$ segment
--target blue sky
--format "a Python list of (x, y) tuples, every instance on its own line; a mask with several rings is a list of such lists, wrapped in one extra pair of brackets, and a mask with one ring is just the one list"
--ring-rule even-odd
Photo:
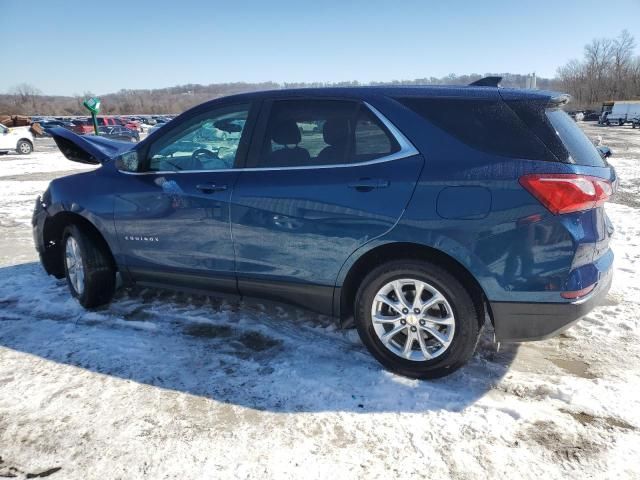
[(556, 68), (572, 58), (581, 58), (584, 45), (597, 36), (615, 36), (626, 27), (640, 44), (640, 0), (592, 1), (496, 1), (488, 0), (400, 1), (276, 1), (194, 1), (184, 0), (76, 1), (0, 0), (0, 31), (4, 40), (0, 46), (0, 92), (5, 92), (12, 86), (25, 81), (50, 94), (108, 93), (124, 88), (156, 88), (188, 83), (212, 83), (236, 81), (381, 81), (469, 73), (502, 72), (524, 73), (535, 71), (541, 76), (553, 76)]

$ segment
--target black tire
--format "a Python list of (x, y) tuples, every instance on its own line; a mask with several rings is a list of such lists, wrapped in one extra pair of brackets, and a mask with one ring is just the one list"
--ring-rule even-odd
[[(400, 260), (386, 263), (377, 267), (365, 277), (358, 291), (355, 301), (355, 322), (360, 338), (373, 356), (387, 369), (404, 376), (417, 379), (437, 378), (450, 374), (465, 364), (473, 355), (479, 336), (481, 323), (472, 299), (465, 287), (452, 275), (440, 267), (425, 261), (411, 260)], [(455, 329), (452, 341), (445, 351), (433, 359), (421, 361), (408, 360), (397, 355), (387, 348), (378, 337), (373, 326), (371, 311), (375, 296), (382, 287), (392, 281), (401, 278), (409, 278), (426, 282), (441, 292), (451, 306), (455, 319)]]
[(16, 150), (18, 154), (22, 155), (26, 155), (32, 153), (33, 149), (33, 147), (32, 143), (27, 140), (19, 140), (17, 143)]
[[(87, 309), (94, 308), (109, 303), (113, 297), (116, 285), (115, 268), (110, 254), (106, 249), (103, 242), (76, 225), (68, 225), (64, 231), (61, 252), (68, 286), (73, 297), (77, 298), (80, 304)], [(77, 242), (82, 259), (84, 278), (84, 289), (79, 293), (75, 288), (70, 278), (65, 254), (67, 243), (70, 236)]]

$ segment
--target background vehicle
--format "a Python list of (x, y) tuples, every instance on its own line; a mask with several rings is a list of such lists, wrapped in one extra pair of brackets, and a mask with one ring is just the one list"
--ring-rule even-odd
[[(132, 130), (137, 130), (139, 124), (132, 122), (125, 122), (118, 118), (114, 117), (108, 117), (100, 116), (96, 119), (99, 127), (102, 126), (123, 126)], [(74, 126), (72, 130), (79, 135), (88, 134), (94, 134), (94, 128), (91, 118), (86, 118), (84, 119), (79, 119), (74, 121)]]
[(640, 115), (640, 101), (616, 101), (613, 106), (611, 112), (602, 121), (607, 125), (615, 124), (621, 126), (632, 121), (631, 120)]
[(15, 150), (19, 154), (28, 154), (32, 152), (34, 148), (34, 138), (29, 126), (7, 128), (0, 123), (0, 152), (6, 152)]
[[(612, 228), (602, 206), (613, 192), (615, 172), (562, 108), (569, 97), (554, 92), (498, 89), (496, 79), (484, 79), (482, 87), (384, 87), (284, 90), (237, 95), (209, 102), (188, 111), (133, 147), (98, 137), (80, 137), (62, 129), (54, 131), (56, 143), (70, 160), (103, 164), (97, 170), (54, 180), (36, 205), (33, 221), (35, 242), (47, 273), (66, 278), (72, 294), (88, 309), (111, 301), (117, 270), (126, 282), (281, 300), (340, 318), (346, 326), (354, 323), (365, 346), (386, 368), (411, 377), (423, 378), (447, 375), (471, 358), (488, 311), (499, 341), (537, 340), (558, 333), (594, 307), (609, 290), (613, 254), (608, 246)], [(301, 133), (301, 125), (322, 125), (322, 131)], [(211, 135), (218, 128), (234, 135)]]
[(101, 136), (114, 140), (127, 141), (131, 142), (135, 142), (139, 141), (139, 133), (123, 126), (102, 126), (98, 128), (98, 129)]

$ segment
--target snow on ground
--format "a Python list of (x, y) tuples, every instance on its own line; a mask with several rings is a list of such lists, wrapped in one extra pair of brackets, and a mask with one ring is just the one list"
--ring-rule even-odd
[(86, 313), (69, 297), (65, 283), (46, 276), (36, 262), (29, 221), (34, 198), (43, 191), (46, 181), (77, 166), (53, 152), (29, 157), (0, 156), (0, 476), (12, 474), (21, 479), (40, 472), (54, 479), (131, 478), (459, 478), (640, 478), (640, 248), (640, 132), (629, 129), (587, 127), (613, 147), (623, 195), (606, 207), (617, 229), (613, 244), (617, 256), (614, 286), (605, 304), (559, 337), (543, 342), (495, 348), (488, 328), (470, 365), (446, 378), (434, 381), (413, 381), (385, 372), (367, 353), (354, 331), (339, 331), (330, 319), (280, 306), (226, 303), (217, 299), (147, 290), (120, 291), (110, 307)]

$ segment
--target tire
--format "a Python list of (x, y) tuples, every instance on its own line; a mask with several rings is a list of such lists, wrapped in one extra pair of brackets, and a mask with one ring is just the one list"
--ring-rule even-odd
[(17, 153), (21, 155), (25, 155), (30, 154), (33, 150), (33, 146), (30, 141), (24, 140), (19, 140), (17, 144), (16, 149)]
[[(109, 303), (113, 297), (116, 283), (115, 272), (115, 267), (109, 253), (99, 240), (76, 225), (70, 225), (65, 228), (63, 235), (62, 250), (64, 268), (68, 286), (73, 297), (75, 297), (84, 308), (91, 309)], [(73, 242), (76, 247), (76, 258), (80, 258), (80, 268), (74, 272), (73, 261), (70, 257), (69, 249), (73, 250)], [(81, 283), (77, 283), (78, 275), (82, 276)]]
[[(479, 336), (481, 323), (470, 294), (456, 278), (440, 267), (425, 261), (402, 260), (389, 262), (377, 267), (365, 277), (357, 293), (355, 303), (355, 321), (359, 336), (372, 355), (388, 370), (407, 377), (420, 379), (437, 378), (450, 374), (465, 364), (473, 355)], [(405, 330), (399, 331), (386, 344), (380, 339), (386, 335), (379, 332), (384, 327), (387, 336), (392, 330), (403, 328), (400, 320), (393, 324), (373, 322), (373, 313), (379, 308), (386, 309), (391, 318), (399, 315), (388, 306), (388, 302), (379, 302), (380, 294), (392, 283), (401, 284), (405, 281), (414, 281), (415, 285), (422, 284), (425, 289), (422, 297), (425, 305), (432, 300), (442, 298), (435, 307), (426, 311), (429, 315), (415, 315), (415, 310), (410, 310), (404, 321)], [(408, 336), (413, 334), (409, 355), (412, 359), (393, 351), (394, 345), (403, 344), (405, 353)], [(406, 295), (405, 300), (410, 300), (412, 284), (404, 284), (401, 295)], [(440, 337), (450, 339), (447, 346), (427, 332), (436, 329)], [(446, 325), (431, 324), (427, 318), (434, 318), (441, 313), (445, 314), (437, 321), (450, 322)], [(394, 288), (385, 299), (396, 298)], [(431, 297), (433, 291), (439, 293), (441, 297)], [(382, 312), (377, 312), (377, 318), (383, 317)], [(423, 345), (431, 358), (427, 358)], [(423, 337), (421, 342), (416, 335)]]

